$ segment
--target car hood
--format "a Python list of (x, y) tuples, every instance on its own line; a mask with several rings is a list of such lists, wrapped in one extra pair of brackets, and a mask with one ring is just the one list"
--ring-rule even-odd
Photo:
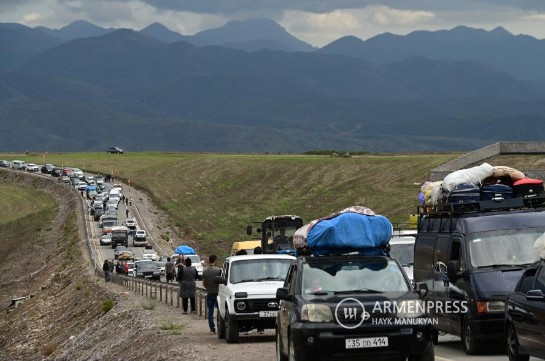
[(238, 292), (247, 292), (249, 296), (256, 296), (260, 297), (264, 296), (276, 298), (276, 293), (277, 289), (283, 286), (284, 281), (264, 281), (262, 282), (248, 282), (233, 284), (229, 285), (229, 288), (233, 295)]
[(471, 283), (475, 289), (476, 295), (479, 299), (503, 298), (513, 291), (522, 274), (522, 269), (514, 269), (511, 268), (507, 269), (500, 269), (487, 271), (475, 272), (470, 275)]

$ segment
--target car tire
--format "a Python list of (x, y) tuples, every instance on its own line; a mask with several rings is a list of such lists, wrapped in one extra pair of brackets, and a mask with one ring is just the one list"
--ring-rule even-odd
[(467, 355), (475, 355), (480, 353), (481, 349), (477, 342), (477, 341), (471, 330), (470, 323), (466, 316), (463, 321), (462, 334), (461, 336), (462, 340), (463, 349)]
[(276, 360), (279, 361), (288, 361), (288, 356), (285, 355), (281, 345), (280, 336), (280, 334), (277, 329), (276, 334)]
[(433, 342), (429, 342), (428, 345), (423, 353), (419, 355), (411, 356), (409, 357), (409, 361), (434, 361), (435, 359), (434, 350), (434, 346)]
[(288, 360), (291, 361), (301, 361), (302, 359), (301, 355), (297, 351), (294, 346), (293, 341), (293, 336), (292, 338), (290, 334), (288, 341)]
[(226, 326), (224, 321), (220, 314), (219, 310), (218, 309), (217, 316), (217, 333), (218, 339), (225, 339), (226, 337)]
[(226, 330), (226, 339), (227, 343), (237, 343), (239, 338), (239, 333), (238, 322), (230, 317), (228, 311), (227, 306), (226, 308), (225, 318)]
[(529, 361), (529, 355), (521, 355), (518, 351), (518, 347), (519, 347), (515, 329), (513, 325), (508, 325), (507, 349), (507, 354), (509, 358), (509, 361)]

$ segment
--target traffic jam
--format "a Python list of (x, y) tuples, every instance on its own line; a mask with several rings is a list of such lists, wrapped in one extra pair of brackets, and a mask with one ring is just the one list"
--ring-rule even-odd
[[(247, 225), (245, 241), (234, 242), (229, 256), (224, 260), (207, 286), (213, 283), (217, 290), (217, 310), (212, 324), (217, 338), (231, 344), (245, 342), (248, 334), (261, 335), (267, 330), (273, 333), (277, 360), (410, 360), (415, 361), (444, 360), (499, 360), (522, 361), (545, 359), (545, 196), (543, 181), (527, 177), (516, 169), (484, 163), (479, 166), (454, 172), (437, 182), (427, 182), (422, 186), (417, 214), (409, 215), (407, 223), (400, 225), (366, 207), (352, 206), (307, 222), (295, 215), (275, 215)], [(127, 199), (123, 186), (106, 177), (87, 175), (79, 169), (30, 164), (25, 167), (13, 161), (10, 166), (24, 171), (48, 173), (76, 189), (87, 200), (89, 221), (95, 225), (93, 233), (100, 244), (102, 261), (111, 260), (116, 271), (131, 277), (142, 277), (164, 282), (166, 254), (159, 255), (150, 244), (147, 232), (136, 220), (131, 198)], [(199, 279), (206, 278), (207, 266), (190, 247), (181, 245), (168, 258), (191, 257)], [(441, 347), (447, 337), (458, 339), (455, 347)]]

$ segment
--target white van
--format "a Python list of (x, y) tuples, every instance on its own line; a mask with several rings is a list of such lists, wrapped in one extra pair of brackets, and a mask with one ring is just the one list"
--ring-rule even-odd
[(24, 168), (25, 162), (23, 161), (18, 160), (14, 160), (13, 162), (12, 160), (12, 168), (14, 169), (18, 169), (20, 170)]

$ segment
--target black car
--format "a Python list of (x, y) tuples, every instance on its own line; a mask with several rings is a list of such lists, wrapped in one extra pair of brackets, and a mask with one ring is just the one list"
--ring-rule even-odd
[(47, 174), (51, 174), (53, 171), (55, 167), (51, 164), (46, 164), (41, 167), (41, 173)]
[(54, 167), (51, 172), (51, 176), (56, 177), (57, 177), (61, 176), (62, 172), (62, 168)]
[(409, 356), (409, 360), (428, 361), (434, 360), (434, 348), (432, 340), (431, 327), (427, 322), (420, 298), (426, 292), (412, 290), (410, 281), (397, 261), (386, 256), (339, 255), (334, 256), (298, 257), (291, 265), (283, 288), (278, 289), (277, 298), (281, 301), (277, 317), (276, 348), (277, 360), (356, 360), (404, 360)]
[(516, 287), (514, 292), (507, 297), (506, 317), (507, 351), (510, 361), (528, 361), (530, 356), (545, 358), (545, 259), (531, 265), (525, 269), (522, 277)]
[(476, 210), (451, 212), (440, 212), (421, 214), (415, 245), (414, 283), (426, 283), (429, 291), (425, 301), (458, 302), (465, 302), (464, 312), (451, 313), (444, 309), (432, 310), (431, 315), (439, 321), (434, 327), (434, 341), (437, 342), (438, 331), (449, 333), (462, 338), (462, 346), (467, 354), (481, 353), (486, 348), (502, 347), (505, 343), (505, 302), (507, 297), (515, 288), (524, 268), (538, 259), (533, 248), (534, 243), (545, 231), (545, 208), (516, 208), (516, 204), (507, 202), (492, 204), (481, 202), (481, 208)]
[(160, 281), (160, 271), (156, 263), (154, 262), (143, 262), (138, 265), (136, 272), (136, 277), (150, 279)]
[(114, 154), (122, 154), (124, 153), (123, 149), (122, 149), (118, 147), (111, 147), (107, 149), (107, 153)]

